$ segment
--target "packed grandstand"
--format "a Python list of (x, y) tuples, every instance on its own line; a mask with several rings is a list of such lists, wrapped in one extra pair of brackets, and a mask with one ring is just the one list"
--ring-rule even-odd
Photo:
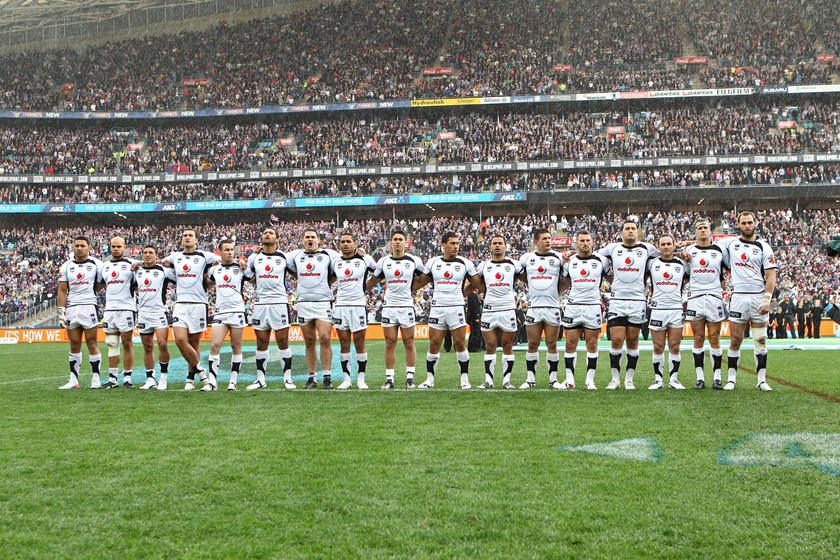
[[(339, 232), (353, 231), (368, 254), (382, 256), (390, 230), (399, 225), (409, 233), (412, 252), (425, 260), (438, 253), (440, 234), (451, 229), (461, 234), (463, 254), (476, 261), (488, 257), (488, 233), (503, 233), (514, 256), (530, 249), (532, 228), (547, 227), (561, 244), (581, 228), (592, 230), (599, 246), (615, 240), (623, 217), (637, 215), (647, 241), (667, 232), (689, 240), (696, 216), (709, 216), (718, 235), (736, 233), (732, 223), (735, 209), (759, 210), (759, 234), (774, 247), (781, 269), (777, 295), (831, 302), (840, 296), (837, 261), (827, 258), (822, 246), (839, 232), (840, 129), (840, 28), (835, 2), (820, 0), (802, 6), (779, 0), (647, 0), (631, 3), (526, 2), (517, 11), (501, 0), (398, 2), (339, 2), (245, 22), (80, 47), (6, 53), (0, 56), (0, 207), (5, 218), (0, 233), (0, 321), (5, 326), (52, 320), (60, 263), (69, 258), (73, 235), (84, 234), (93, 240), (94, 256), (107, 258), (107, 239), (120, 233), (134, 250), (150, 243), (163, 251), (176, 248), (184, 224), (197, 227), (203, 248), (213, 249), (222, 237), (235, 238), (241, 253), (254, 250), (263, 226), (274, 223), (287, 250), (298, 246), (304, 226), (315, 225), (325, 246), (335, 248)], [(419, 317), (428, 305), (428, 291), (417, 293)], [(369, 312), (376, 314), (380, 293), (369, 295)]]

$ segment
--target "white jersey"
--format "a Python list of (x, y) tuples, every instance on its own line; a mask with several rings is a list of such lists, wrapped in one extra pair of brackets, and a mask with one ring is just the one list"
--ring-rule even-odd
[(80, 263), (73, 260), (68, 260), (60, 267), (60, 282), (68, 282), (68, 290), (66, 307), (78, 305), (97, 305), (97, 296), (95, 290), (95, 283), (102, 283), (101, 270), (102, 263), (95, 258), (89, 258)]
[(176, 291), (177, 303), (197, 303), (208, 304), (207, 288), (204, 277), (206, 271), (213, 265), (219, 262), (219, 258), (215, 253), (204, 251), (188, 252), (174, 252), (164, 259), (171, 264), (176, 276)]
[(426, 273), (426, 269), (420, 259), (415, 256), (406, 254), (401, 257), (386, 256), (378, 261), (374, 274), (377, 279), (385, 279), (384, 307), (409, 307), (414, 308), (412, 285), (413, 280), (418, 274)]
[(733, 293), (741, 293), (754, 294), (763, 293), (765, 289), (765, 270), (778, 268), (772, 249), (768, 243), (762, 240), (748, 241), (733, 237), (721, 240), (717, 243), (723, 248), (724, 262), (730, 269), (733, 288)]
[(716, 243), (704, 247), (693, 243), (685, 251), (690, 255), (689, 266), (689, 297), (695, 297), (703, 295), (712, 295), (722, 299), (722, 289), (721, 282), (725, 266), (723, 251)]
[(101, 268), (101, 275), (106, 287), (105, 293), (106, 299), (104, 311), (136, 311), (136, 304), (135, 297), (136, 287), (134, 273), (131, 268), (135, 261), (123, 258), (104, 262)]
[(563, 266), (563, 276), (569, 278), (571, 286), (568, 296), (568, 304), (573, 305), (599, 305), (601, 301), (601, 286), (605, 277), (610, 271), (610, 264), (607, 258), (598, 254), (593, 254), (587, 257), (581, 257), (575, 254)]
[(665, 260), (658, 257), (648, 261), (648, 270), (652, 287), (651, 309), (664, 310), (683, 310), (682, 288), (688, 276), (688, 267), (685, 262), (677, 258)]
[(477, 268), (477, 272), (483, 280), (486, 288), (483, 306), (483, 311), (498, 311), (515, 310), (516, 304), (514, 286), (516, 276), (522, 272), (522, 265), (517, 261), (506, 258), (500, 261), (482, 261)]
[(621, 243), (611, 243), (597, 252), (599, 254), (608, 258), (612, 266), (613, 278), (611, 289), (611, 300), (625, 300), (646, 301), (645, 277), (649, 260), (659, 256), (659, 251), (651, 245), (646, 243), (639, 243), (631, 247), (625, 246)]
[(142, 266), (134, 271), (134, 277), (137, 288), (137, 301), (138, 311), (150, 313), (162, 313), (166, 312), (166, 307), (165, 303), (167, 290), (170, 283), (174, 285), (176, 277), (173, 269), (165, 268), (160, 265), (155, 265), (148, 268)]
[(288, 269), (297, 275), (297, 283), (298, 301), (305, 302), (333, 302), (333, 294), (329, 282), (329, 278), (332, 273), (332, 262), (339, 256), (337, 252), (329, 249), (321, 249), (311, 253), (299, 249), (288, 253)]
[(441, 257), (433, 257), (426, 265), (427, 273), (432, 277), (433, 293), (430, 307), (449, 307), (456, 306), (463, 309), (464, 303), (463, 286), (466, 279), (477, 274), (476, 268), (470, 260), (459, 257), (448, 259)]
[(349, 258), (341, 256), (334, 260), (332, 265), (336, 279), (337, 288), (335, 306), (366, 306), (365, 286), (369, 275), (375, 271), (376, 264), (372, 257), (368, 255), (361, 256), (357, 254)]
[(215, 304), (215, 310), (216, 314), (227, 313), (245, 313), (245, 308), (244, 299), (242, 290), (245, 277), (243, 270), (235, 262), (227, 265), (219, 263), (212, 266), (208, 272), (208, 279), (215, 284), (216, 291)]
[(559, 307), (560, 301), (558, 288), (563, 266), (563, 258), (552, 250), (545, 254), (534, 252), (525, 253), (519, 260), (526, 274), (528, 286), (528, 292), (529, 308), (552, 307)]
[(255, 305), (266, 304), (288, 304), (289, 299), (285, 279), (288, 268), (288, 260), (286, 255), (280, 252), (273, 253), (254, 253), (249, 256), (245, 273), (246, 278), (256, 278), (254, 301)]

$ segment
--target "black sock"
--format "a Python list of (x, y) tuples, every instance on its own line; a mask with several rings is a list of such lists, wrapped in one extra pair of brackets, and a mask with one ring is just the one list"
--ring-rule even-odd
[(489, 361), (485, 361), (484, 363), (485, 369), (485, 374), (492, 380), (494, 379), (494, 375), (490, 367), (493, 362)]
[(731, 369), (737, 370), (738, 369), (739, 357), (732, 357), (728, 356), (728, 368)]
[(654, 373), (655, 377), (661, 380), (663, 375), (662, 372), (662, 368), (663, 362), (654, 362), (653, 365)]
[(636, 369), (639, 357), (638, 355), (630, 355), (628, 351), (627, 360), (627, 364), (626, 369), (629, 370), (634, 370)]
[(587, 370), (596, 370), (597, 368), (597, 363), (598, 359), (597, 357), (591, 358), (587, 357)]
[(565, 368), (570, 371), (574, 372), (574, 363), (575, 359), (566, 357), (564, 359), (565, 364)]
[(768, 354), (767, 353), (757, 354), (756, 360), (757, 366), (757, 370), (766, 369), (767, 363), (767, 358)]
[(349, 366), (349, 360), (343, 360), (340, 362), (341, 364), (342, 371), (346, 377), (350, 375)]
[(458, 361), (460, 368), (460, 372), (463, 376), (463, 374), (467, 374), (469, 371), (469, 365), (470, 363), (469, 359), (465, 361)]
[(159, 362), (159, 365), (161, 374), (167, 374), (168, 372), (168, 368), (169, 362)]
[(151, 370), (146, 370), (146, 373), (147, 379), (153, 379), (154, 377), (154, 371), (153, 369)]
[[(622, 354), (616, 354), (610, 353), (610, 365), (611, 369), (620, 370), (621, 366), (621, 360)], [(629, 355), (628, 357), (628, 369), (629, 367)]]
[(713, 365), (713, 370), (719, 370), (721, 369), (722, 361), (722, 354), (718, 355), (712, 355)]
[(704, 362), (705, 354), (703, 353), (693, 353), (694, 361), (695, 368), (703, 368), (704, 366)]

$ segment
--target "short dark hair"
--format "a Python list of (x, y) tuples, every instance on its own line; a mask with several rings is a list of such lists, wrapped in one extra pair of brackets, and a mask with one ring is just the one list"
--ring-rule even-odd
[(198, 235), (197, 230), (191, 227), (188, 227), (183, 230), (182, 231), (182, 235), (187, 232), (191, 230), (196, 237), (197, 239)]
[(746, 215), (750, 215), (753, 219), (755, 222), (756, 217), (755, 213), (751, 211), (740, 211), (737, 217), (739, 223), (740, 221), (741, 216)]
[(622, 230), (626, 224), (630, 223), (634, 225), (634, 226), (638, 228), (640, 226), (639, 225), (638, 221), (633, 219), (627, 218), (622, 223)]
[(402, 230), (400, 229), (396, 229), (392, 231), (391, 236), (392, 241), (393, 239), (396, 235), (400, 235), (404, 238), (408, 238), (407, 237), (406, 233)]
[(490, 237), (490, 241), (492, 244), (492, 241), (496, 238), (500, 238), (504, 241), (503, 242), (507, 243), (505, 236), (500, 233), (495, 233)]
[(231, 244), (234, 245), (234, 241), (228, 238), (223, 238), (225, 239), (220, 240), (218, 244), (218, 249), (220, 249), (221, 250), (223, 246), (227, 244)]
[(89, 245), (91, 245), (91, 243), (88, 237), (81, 235), (79, 235), (74, 238), (74, 245), (75, 243), (75, 242), (80, 240), (84, 241)]
[(459, 237), (461, 236), (456, 233), (449, 231), (450, 232), (446, 232), (442, 235), (441, 242), (443, 244), (447, 243), (451, 238), (461, 238)]
[(352, 232), (348, 231), (344, 231), (339, 237), (339, 241), (341, 238), (342, 237), (347, 236), (351, 238), (351, 240), (355, 240), (355, 237)]
[(538, 228), (534, 231), (533, 238), (535, 241), (539, 239), (542, 235), (546, 234), (550, 234), (550, 233), (547, 229), (543, 228)]
[(589, 235), (591, 238), (592, 236), (592, 235), (590, 231), (585, 229), (581, 229), (575, 233), (575, 238), (576, 238), (582, 235)]
[(676, 244), (676, 239), (673, 235), (669, 233), (665, 233), (659, 237), (659, 241), (657, 242), (661, 243), (661, 240), (666, 237), (670, 238), (672, 242), (672, 243)]
[(145, 245), (143, 248), (143, 250), (147, 249), (151, 249), (157, 256), (158, 251), (157, 251), (156, 247), (155, 247), (151, 245)]

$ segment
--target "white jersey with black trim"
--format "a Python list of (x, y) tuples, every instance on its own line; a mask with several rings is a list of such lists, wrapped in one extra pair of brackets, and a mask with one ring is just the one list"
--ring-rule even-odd
[(97, 296), (95, 290), (95, 285), (102, 282), (101, 272), (102, 262), (91, 257), (82, 262), (77, 262), (73, 260), (69, 260), (63, 263), (60, 269), (60, 282), (68, 282), (68, 290), (66, 307), (78, 305), (97, 305)]
[(409, 307), (414, 308), (412, 285), (413, 280), (418, 274), (426, 273), (426, 269), (420, 259), (414, 255), (404, 254), (401, 258), (388, 255), (379, 260), (373, 274), (376, 279), (385, 279), (384, 307)]
[(245, 279), (244, 271), (236, 263), (226, 264), (219, 263), (212, 266), (208, 272), (208, 279), (215, 284), (215, 292), (216, 292), (214, 309), (217, 314), (226, 313), (245, 313), (245, 306), (243, 292), (242, 290)]
[(204, 276), (207, 270), (213, 265), (219, 262), (219, 256), (211, 252), (201, 250), (193, 252), (173, 252), (164, 259), (170, 263), (176, 275), (176, 293), (177, 303), (195, 303), (208, 304), (208, 299), (207, 287)]
[(701, 246), (697, 244), (692, 244), (684, 250), (691, 256), (688, 263), (690, 272), (688, 285), (689, 291), (689, 297), (696, 297), (704, 295), (711, 295), (722, 299), (722, 291), (721, 281), (724, 277), (724, 257), (722, 249), (716, 244)]
[(476, 268), (470, 260), (460, 257), (448, 259), (438, 256), (429, 260), (426, 264), (427, 273), (432, 277), (433, 294), (430, 307), (449, 307), (453, 306), (464, 307), (463, 285), (466, 279), (477, 274)]
[(610, 271), (610, 264), (607, 258), (596, 253), (583, 258), (576, 254), (570, 257), (569, 261), (564, 264), (563, 271), (563, 276), (569, 278), (571, 286), (568, 296), (568, 304), (573, 305), (596, 305), (601, 303), (601, 286), (605, 277)]
[(543, 254), (535, 252), (530, 252), (523, 255), (519, 261), (525, 271), (528, 285), (528, 294), (529, 308), (537, 308), (546, 307), (557, 308), (561, 304), (558, 290), (559, 280), (562, 274), (563, 260), (561, 256), (553, 251), (547, 253)]
[(286, 284), (286, 275), (288, 271), (288, 257), (280, 251), (272, 253), (254, 253), (249, 256), (245, 273), (246, 278), (255, 278), (255, 286), (254, 301), (255, 305), (270, 304), (283, 304), (288, 305), (289, 300)]
[(682, 288), (689, 275), (688, 265), (680, 259), (674, 258), (664, 261), (660, 256), (648, 261), (648, 271), (652, 288), (652, 292), (650, 309), (683, 310)]
[(356, 254), (350, 258), (346, 258), (342, 255), (335, 259), (332, 264), (336, 280), (336, 295), (335, 306), (366, 306), (365, 286), (369, 275), (376, 270), (376, 263), (370, 255), (363, 255)]
[(621, 243), (611, 243), (597, 252), (599, 254), (609, 259), (612, 267), (613, 279), (611, 286), (611, 300), (625, 300), (646, 301), (647, 297), (645, 278), (648, 262), (659, 256), (659, 251), (653, 246), (647, 243), (639, 243), (630, 247), (626, 246)]
[(717, 241), (723, 250), (724, 262), (730, 269), (733, 288), (733, 293), (757, 294), (765, 291), (765, 270), (778, 268), (773, 251), (769, 244), (765, 240), (746, 241), (740, 238), (733, 237)]
[(105, 292), (106, 301), (104, 311), (136, 311), (136, 302), (135, 297), (136, 287), (134, 273), (131, 268), (136, 261), (124, 258), (104, 262), (101, 269), (101, 274), (106, 287)]
[(332, 273), (332, 262), (340, 255), (335, 251), (328, 249), (321, 249), (310, 253), (300, 249), (288, 253), (288, 269), (297, 275), (297, 284), (298, 302), (332, 302), (334, 298), (329, 282), (329, 278)]
[(164, 267), (160, 265), (155, 265), (149, 268), (142, 266), (134, 271), (134, 279), (137, 286), (137, 307), (138, 311), (147, 312), (166, 312), (166, 307), (165, 303), (168, 286), (175, 283), (176, 277), (173, 269)]
[(483, 305), (483, 311), (498, 311), (515, 310), (516, 304), (514, 286), (516, 276), (522, 272), (522, 265), (517, 261), (506, 258), (500, 261), (489, 260), (481, 262), (477, 268), (477, 274), (482, 277), (486, 288)]

